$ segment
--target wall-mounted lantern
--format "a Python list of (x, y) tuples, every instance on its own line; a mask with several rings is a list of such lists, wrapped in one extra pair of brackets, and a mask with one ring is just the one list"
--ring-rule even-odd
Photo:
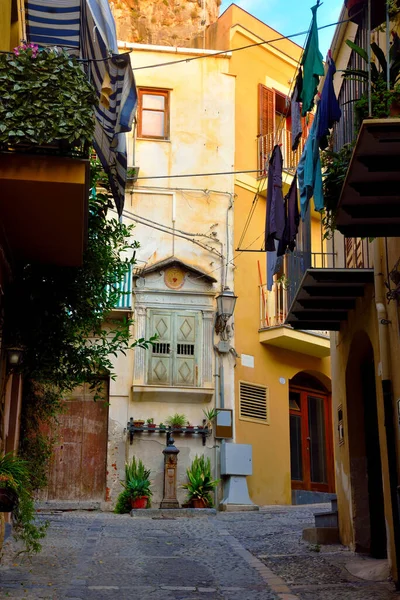
[(217, 303), (217, 316), (216, 320), (215, 329), (216, 333), (221, 336), (222, 339), (228, 339), (227, 324), (228, 321), (233, 315), (237, 298), (234, 294), (229, 288), (230, 287), (225, 287), (223, 291), (218, 295), (216, 299)]
[(21, 347), (6, 347), (7, 366), (9, 371), (16, 371), (22, 365), (23, 359), (24, 349)]

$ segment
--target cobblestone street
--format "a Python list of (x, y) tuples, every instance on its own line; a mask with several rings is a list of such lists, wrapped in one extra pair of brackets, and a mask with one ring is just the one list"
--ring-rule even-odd
[(18, 546), (8, 538), (0, 568), (0, 599), (30, 599), (107, 600), (111, 599), (192, 600), (208, 599), (215, 600), (344, 600), (393, 600), (400, 598), (389, 581), (376, 582), (366, 581), (353, 576), (346, 568), (350, 562), (361, 559), (340, 546), (316, 547), (300, 540), (302, 528), (313, 525), (313, 513), (325, 508), (321, 505), (309, 507), (265, 507), (260, 512), (242, 513), (221, 513), (214, 517), (165, 519), (133, 518), (129, 516), (94, 512), (60, 512), (40, 515), (51, 522), (42, 553), (30, 559), (15, 556)]

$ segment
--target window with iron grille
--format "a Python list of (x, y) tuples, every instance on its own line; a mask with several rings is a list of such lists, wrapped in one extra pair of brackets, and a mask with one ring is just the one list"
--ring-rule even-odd
[(247, 382), (241, 381), (239, 383), (239, 418), (243, 420), (267, 424), (269, 423), (268, 404), (268, 388), (264, 386)]

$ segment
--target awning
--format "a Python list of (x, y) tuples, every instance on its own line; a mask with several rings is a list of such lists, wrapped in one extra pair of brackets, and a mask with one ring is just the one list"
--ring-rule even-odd
[(363, 121), (357, 140), (339, 201), (336, 223), (338, 230), (347, 237), (400, 237), (400, 119), (388, 119), (371, 119)]
[(345, 269), (314, 268), (306, 271), (287, 315), (286, 323), (296, 329), (307, 330), (316, 330), (339, 331), (341, 323), (347, 320), (349, 311), (355, 308), (357, 298), (362, 297), (368, 284), (372, 284), (374, 280), (374, 274), (373, 269)]

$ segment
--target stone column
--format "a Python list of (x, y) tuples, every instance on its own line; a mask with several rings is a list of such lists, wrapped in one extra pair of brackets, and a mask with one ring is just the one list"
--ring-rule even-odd
[(174, 440), (171, 433), (167, 433), (167, 447), (163, 450), (164, 458), (164, 486), (163, 499), (160, 505), (160, 509), (174, 509), (179, 508), (179, 503), (177, 499), (176, 483), (177, 475), (177, 465), (179, 450), (174, 445)]

